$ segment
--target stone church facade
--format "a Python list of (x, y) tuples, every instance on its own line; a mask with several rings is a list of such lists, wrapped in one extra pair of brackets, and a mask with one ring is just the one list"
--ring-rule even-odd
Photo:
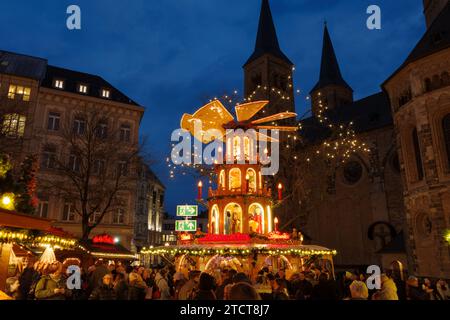
[[(316, 131), (319, 125), (315, 116), (322, 110), (326, 110), (339, 122), (353, 122), (357, 139), (368, 146), (370, 153), (357, 153), (328, 178), (331, 182), (327, 192), (314, 205), (314, 210), (305, 221), (298, 221), (290, 226), (299, 228), (314, 242), (337, 249), (336, 266), (346, 268), (379, 264), (385, 269), (409, 269), (409, 272), (421, 276), (450, 277), (450, 248), (443, 235), (450, 227), (450, 195), (448, 191), (450, 175), (450, 89), (448, 76), (450, 59), (450, 8), (449, 1), (425, 1), (424, 5), (428, 31), (400, 69), (382, 85), (382, 91), (357, 101), (353, 97), (353, 89), (342, 76), (328, 27), (324, 31), (323, 48), (319, 80), (310, 93), (313, 117), (300, 120), (302, 128), (300, 135), (311, 139), (311, 148), (322, 140)], [(250, 100), (267, 99), (273, 104), (270, 113), (295, 110), (292, 73), (293, 64), (280, 48), (268, 0), (263, 1), (254, 53), (244, 66), (245, 94)], [(291, 201), (278, 211), (282, 219), (284, 214), (299, 214), (299, 205)], [(293, 179), (291, 171), (285, 169), (277, 179), (286, 180)]]

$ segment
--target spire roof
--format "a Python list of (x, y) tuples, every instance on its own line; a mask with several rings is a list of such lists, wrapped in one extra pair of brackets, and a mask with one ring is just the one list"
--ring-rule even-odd
[(346, 87), (351, 90), (352, 89), (343, 78), (340, 69), (335, 52), (328, 29), (326, 21), (325, 23), (324, 30), (323, 45), (321, 65), (320, 78), (318, 82), (315, 86), (311, 91), (312, 92), (322, 88), (329, 85), (338, 85)]
[(269, 0), (262, 0), (262, 4), (259, 22), (257, 38), (254, 52), (248, 60), (245, 65), (247, 65), (257, 59), (266, 54), (270, 54), (275, 56), (283, 60), (293, 66), (293, 64), (280, 48), (276, 31), (270, 7)]

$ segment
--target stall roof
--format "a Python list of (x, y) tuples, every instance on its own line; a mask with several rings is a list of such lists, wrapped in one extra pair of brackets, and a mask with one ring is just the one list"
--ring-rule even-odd
[(93, 256), (98, 258), (102, 258), (109, 259), (107, 258), (116, 259), (121, 259), (132, 260), (137, 259), (136, 255), (124, 247), (119, 244), (97, 243), (93, 243), (91, 239), (86, 241), (80, 241), (80, 245)]
[(0, 208), (0, 226), (12, 228), (27, 229), (43, 231), (50, 231), (52, 227), (51, 226), (51, 220), (40, 218), (35, 217), (28, 215), (22, 214), (12, 211), (5, 210)]

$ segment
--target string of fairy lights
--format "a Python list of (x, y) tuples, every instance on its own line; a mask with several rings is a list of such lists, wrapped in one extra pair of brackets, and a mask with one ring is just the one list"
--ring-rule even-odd
[[(318, 92), (318, 107), (313, 115), (321, 125), (331, 131), (330, 136), (318, 146), (314, 146), (313, 152), (304, 153), (304, 157), (297, 147), (300, 143), (304, 142), (301, 135), (303, 129), (302, 120), (311, 113), (311, 108), (301, 116), (298, 122), (298, 131), (294, 133), (288, 133), (283, 140), (285, 150), (292, 150), (291, 160), (295, 162), (303, 160), (310, 162), (314, 161), (314, 157), (336, 162), (337, 163), (344, 163), (350, 159), (355, 153), (369, 153), (370, 150), (365, 143), (359, 140), (353, 127), (354, 122), (344, 123), (337, 123), (327, 116), (328, 107), (321, 97), (321, 92)], [(271, 103), (276, 104), (280, 102), (288, 102), (294, 99), (289, 94), (277, 87), (259, 85), (246, 97), (239, 96), (239, 90), (235, 90), (230, 94), (225, 93), (221, 96), (217, 96), (209, 100), (210, 103), (218, 99), (230, 112), (236, 106), (246, 103), (257, 101), (261, 95), (266, 96), (269, 91), (271, 97), (278, 97), (278, 101), (272, 99)], [(202, 178), (208, 179), (210, 186), (215, 180), (215, 172), (212, 166), (208, 166), (204, 164), (196, 164), (192, 160), (190, 164), (182, 163), (172, 163), (170, 156), (166, 160), (169, 172), (169, 177), (174, 180), (178, 173), (183, 176), (190, 175), (197, 179)], [(287, 86), (294, 95), (301, 96), (303, 91), (299, 89), (294, 89), (293, 76), (289, 76)], [(194, 144), (193, 149), (193, 153), (188, 155), (194, 159), (198, 157), (201, 150)], [(310, 95), (306, 95), (305, 101), (309, 102), (313, 99)], [(272, 126), (278, 126), (277, 122), (272, 122)], [(295, 66), (291, 71), (295, 73)], [(263, 115), (267, 110), (262, 110)], [(176, 144), (172, 144), (172, 149), (175, 145)]]
[(144, 255), (154, 255), (156, 256), (161, 255), (178, 256), (185, 255), (202, 257), (202, 256), (225, 255), (245, 257), (252, 256), (256, 254), (270, 255), (274, 255), (278, 256), (282, 255), (297, 256), (307, 256), (316, 255), (320, 256), (329, 255), (337, 255), (337, 250), (318, 250), (307, 248), (274, 249), (264, 248), (252, 248), (248, 249), (232, 248), (221, 248), (213, 249), (205, 247), (206, 248), (198, 248), (194, 247), (190, 248), (175, 248), (144, 248), (140, 253)]

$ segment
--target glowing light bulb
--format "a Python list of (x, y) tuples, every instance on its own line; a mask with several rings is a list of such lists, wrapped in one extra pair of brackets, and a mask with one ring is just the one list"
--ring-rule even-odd
[(11, 197), (7, 196), (3, 196), (2, 200), (2, 204), (6, 206), (10, 205), (12, 201)]

